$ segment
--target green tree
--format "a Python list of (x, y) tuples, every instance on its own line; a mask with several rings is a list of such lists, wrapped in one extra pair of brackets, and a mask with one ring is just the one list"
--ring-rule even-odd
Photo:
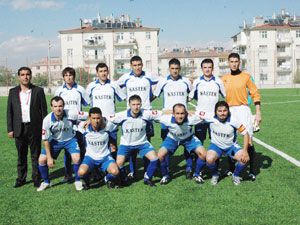
[(82, 86), (85, 87), (91, 82), (93, 81), (95, 76), (96, 76), (95, 74), (91, 74), (86, 71), (82, 68), (78, 68), (74, 71), (76, 71), (76, 83), (77, 83)]
[(18, 82), (16, 76), (12, 71), (7, 68), (2, 66), (1, 68), (0, 66), (0, 86), (13, 86), (17, 85)]
[(48, 84), (48, 76), (46, 74), (42, 74), (38, 73), (37, 75), (32, 78), (32, 83), (33, 83), (38, 86), (46, 87)]

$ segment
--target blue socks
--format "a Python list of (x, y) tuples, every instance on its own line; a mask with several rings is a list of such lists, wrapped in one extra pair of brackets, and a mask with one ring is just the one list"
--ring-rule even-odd
[(47, 164), (43, 165), (39, 164), (39, 169), (41, 176), (44, 181), (44, 182), (49, 184), (50, 183), (49, 176), (49, 170)]
[(219, 175), (217, 169), (218, 168), (216, 163), (210, 164), (206, 163), (207, 166), (212, 173), (212, 176), (218, 176)]
[(145, 179), (147, 179), (151, 180), (157, 167), (158, 161), (158, 159), (150, 161), (149, 165), (148, 166), (146, 174)]
[(239, 176), (241, 172), (246, 166), (245, 164), (237, 163), (236, 167), (234, 171), (234, 176)]
[(79, 163), (77, 164), (74, 163), (73, 165), (73, 169), (75, 174), (75, 181), (79, 181), (80, 179), (79, 175), (78, 177), (78, 172), (80, 164)]
[(168, 173), (167, 159), (166, 161), (166, 159), (168, 155), (166, 155), (166, 157), (161, 161), (160, 162), (160, 167), (162, 176), (170, 175)]
[(197, 158), (195, 172), (194, 171), (194, 176), (199, 176), (201, 171), (205, 164), (205, 161), (200, 158)]

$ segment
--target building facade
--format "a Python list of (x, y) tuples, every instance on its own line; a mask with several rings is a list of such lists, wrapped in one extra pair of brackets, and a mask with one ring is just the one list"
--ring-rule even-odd
[(170, 59), (175, 58), (179, 59), (181, 66), (181, 74), (192, 79), (194, 79), (202, 75), (201, 64), (202, 60), (206, 58), (212, 59), (214, 63), (214, 69), (213, 74), (219, 77), (226, 73), (229, 71), (228, 66), (227, 58), (229, 53), (225, 51), (221, 51), (206, 49), (199, 50), (195, 49), (184, 48), (182, 49), (174, 49), (171, 51), (164, 51), (159, 54), (159, 74), (164, 77), (169, 75), (169, 66), (168, 64)]
[(62, 62), (61, 58), (57, 57), (51, 57), (48, 61), (48, 58), (47, 57), (30, 64), (30, 69), (31, 67), (33, 77), (37, 76), (38, 74), (43, 75), (47, 75), (47, 77), (50, 73), (51, 79), (52, 81), (61, 79), (62, 63)]
[(283, 9), (280, 14), (274, 14), (272, 19), (266, 19), (263, 17), (255, 17), (252, 25), (248, 25), (244, 24), (240, 32), (232, 37), (234, 42), (233, 51), (237, 52), (240, 54), (242, 62), (242, 68), (250, 72), (254, 78), (256, 83), (260, 87), (293, 87), (298, 82), (300, 74), (300, 18), (296, 16), (291, 16)]
[(144, 27), (139, 19), (131, 22), (128, 15), (123, 15), (118, 18), (114, 18), (113, 16), (101, 18), (99, 14), (95, 20), (81, 20), (81, 24), (80, 28), (60, 31), (62, 64), (64, 68), (66, 66), (71, 66), (75, 68), (83, 68), (92, 74), (95, 74), (95, 66), (100, 62), (105, 62), (109, 67), (111, 78), (116, 79), (121, 75), (130, 70), (130, 58), (135, 55), (138, 55), (142, 57), (144, 65), (144, 69), (157, 73), (158, 71), (158, 42), (159, 28)]

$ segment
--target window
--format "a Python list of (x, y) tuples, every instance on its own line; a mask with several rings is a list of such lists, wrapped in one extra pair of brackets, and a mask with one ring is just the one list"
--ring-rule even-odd
[(72, 41), (72, 36), (70, 35), (67, 36), (67, 40), (68, 42)]
[(147, 69), (151, 69), (151, 62), (152, 61), (148, 60), (146, 62), (146, 67)]
[(150, 32), (146, 32), (145, 36), (146, 34), (146, 40), (150, 40), (151, 38), (151, 33)]
[(262, 53), (266, 53), (267, 51), (267, 45), (259, 45), (259, 52)]
[(300, 30), (296, 30), (296, 38), (300, 38)]
[(151, 46), (146, 46), (146, 53), (151, 53)]
[(267, 38), (267, 31), (260, 31), (260, 34), (261, 38)]
[(119, 40), (124, 40), (124, 34), (122, 33), (117, 33), (117, 42), (121, 41)]
[(67, 49), (67, 63), (68, 65), (72, 65), (73, 63), (73, 49)]
[(39, 70), (40, 70), (40, 66), (37, 66), (36, 69)]
[(280, 52), (285, 52), (286, 49), (285, 46), (277, 46), (277, 51)]
[(263, 81), (268, 80), (268, 75), (265, 73), (261, 73), (260, 76), (260, 81)]
[(260, 67), (264, 67), (268, 66), (268, 60), (266, 59), (263, 59), (259, 60), (259, 65)]

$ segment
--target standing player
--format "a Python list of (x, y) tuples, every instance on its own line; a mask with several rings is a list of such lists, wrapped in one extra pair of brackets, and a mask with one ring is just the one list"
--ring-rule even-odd
[(72, 111), (64, 110), (64, 101), (60, 96), (55, 96), (50, 100), (51, 108), (52, 112), (45, 117), (43, 121), (42, 139), (44, 142), (44, 147), (39, 158), (39, 170), (44, 181), (36, 191), (42, 191), (49, 187), (50, 187), (49, 172), (49, 167), (52, 168), (54, 167), (54, 161), (58, 156), (61, 150), (64, 149), (70, 153), (73, 163), (73, 168), (75, 175), (75, 186), (76, 190), (82, 190), (82, 184), (78, 175), (78, 170), (80, 162), (80, 152), (79, 148), (73, 127), (78, 119), (86, 119), (86, 116), (76, 111)]
[(161, 172), (163, 177), (160, 182), (162, 184), (166, 184), (170, 181), (170, 177), (168, 169), (166, 164), (165, 157), (168, 154), (172, 154), (175, 152), (179, 145), (183, 145), (190, 154), (193, 150), (197, 156), (196, 167), (195, 171), (193, 175), (194, 179), (197, 183), (203, 183), (204, 181), (200, 174), (202, 169), (205, 164), (206, 152), (201, 142), (198, 138), (193, 135), (192, 126), (201, 122), (202, 121), (198, 115), (188, 116), (188, 113), (184, 104), (178, 103), (173, 106), (173, 115), (169, 115), (161, 116), (158, 120), (167, 127), (169, 131), (166, 138), (164, 140), (158, 153), (161, 165)]
[[(212, 171), (212, 175), (211, 184), (216, 185), (219, 179), (219, 175), (216, 161), (224, 154), (232, 158), (238, 162), (236, 167), (233, 173), (232, 180), (235, 185), (239, 185), (241, 180), (240, 173), (245, 168), (249, 158), (248, 152), (247, 147), (248, 149), (249, 136), (245, 126), (240, 123), (235, 117), (230, 115), (229, 106), (225, 101), (219, 101), (215, 106), (215, 119), (207, 119), (210, 125), (211, 135), (211, 143), (208, 149), (206, 159), (208, 168)], [(237, 129), (244, 137), (244, 141), (243, 150), (236, 142), (236, 133)]]
[(89, 110), (89, 119), (90, 123), (87, 128), (84, 132), (84, 137), (86, 148), (86, 153), (84, 159), (79, 168), (78, 173), (79, 176), (82, 177), (87, 175), (89, 171), (93, 170), (94, 167), (99, 167), (104, 172), (108, 172), (104, 179), (109, 189), (117, 187), (116, 184), (117, 177), (119, 173), (118, 167), (114, 160), (111, 156), (108, 144), (109, 142), (109, 135), (116, 130), (116, 126), (102, 117), (102, 112), (98, 107), (94, 107)]
[[(140, 95), (142, 102), (142, 109), (151, 110), (151, 101), (154, 99), (152, 90), (152, 86), (158, 83), (158, 77), (155, 76), (147, 72), (143, 71), (143, 63), (141, 57), (137, 56), (133, 56), (130, 60), (130, 63), (132, 71), (123, 75), (119, 78), (118, 83), (124, 90), (127, 96), (127, 104), (129, 108), (129, 98), (133, 95)], [(136, 170), (135, 168), (136, 162), (136, 155), (133, 155), (130, 161), (130, 169), (129, 178), (134, 179), (134, 174)], [(154, 135), (154, 129), (153, 125), (150, 121), (147, 125), (147, 137), (149, 142)], [(146, 169), (148, 163), (145, 158), (144, 165), (144, 169)]]
[[(205, 59), (201, 62), (201, 66), (203, 74), (200, 78), (194, 81), (192, 91), (189, 96), (190, 101), (193, 99), (197, 100), (197, 104), (196, 111), (200, 112), (204, 112), (207, 117), (214, 117), (214, 109), (215, 105), (219, 100), (219, 96), (225, 98), (225, 91), (223, 83), (219, 78), (213, 75), (214, 64), (212, 59)], [(201, 123), (195, 126), (195, 134), (200, 140), (203, 144), (206, 137), (207, 132), (209, 129), (209, 123)]]
[[(71, 67), (67, 67), (63, 69), (62, 74), (64, 82), (64, 84), (58, 88), (55, 92), (55, 96), (59, 96), (63, 98), (65, 105), (64, 109), (68, 110), (77, 111), (77, 112), (82, 111), (82, 106), (87, 106), (87, 101), (85, 98), (85, 91), (83, 87), (79, 85), (75, 82), (76, 74), (75, 70)], [(65, 166), (65, 174), (64, 181), (69, 183), (72, 179), (71, 157), (67, 151), (66, 150), (64, 158)], [(80, 147), (82, 158), (84, 155), (84, 148), (82, 142), (82, 135), (78, 132), (76, 132), (76, 136)]]
[(229, 65), (231, 73), (225, 75), (221, 78), (224, 83), (225, 88), (226, 92), (226, 101), (229, 105), (231, 114), (238, 119), (241, 123), (245, 125), (251, 138), (249, 142), (248, 151), (250, 158), (250, 172), (249, 177), (253, 180), (257, 179), (254, 171), (254, 167), (255, 149), (252, 141), (253, 131), (253, 124), (251, 111), (248, 105), (248, 101), (247, 96), (248, 96), (247, 89), (250, 93), (250, 95), (253, 100), (255, 107), (256, 114), (255, 115), (255, 124), (259, 125), (261, 121), (260, 95), (256, 85), (252, 82), (250, 74), (239, 70), (240, 62), (240, 58), (239, 54), (235, 53), (231, 53), (228, 57)]
[[(187, 107), (188, 95), (191, 89), (191, 85), (190, 81), (186, 78), (180, 75), (180, 69), (181, 69), (179, 59), (174, 58), (169, 61), (169, 69), (170, 75), (163, 79), (159, 81), (154, 92), (154, 98), (159, 97), (163, 92), (163, 110), (172, 110), (175, 104), (180, 103)], [(188, 151), (184, 150), (184, 155), (186, 159), (186, 174), (187, 178), (192, 178), (192, 162), (193, 164), (192, 158)], [(163, 141), (164, 141), (168, 133), (168, 128), (163, 124), (161, 124), (161, 137)], [(168, 168), (169, 166), (169, 156), (167, 155), (164, 157)]]
[[(97, 80), (90, 83), (87, 87), (86, 92), (87, 98), (91, 106), (100, 108), (102, 112), (102, 116), (108, 118), (115, 114), (115, 101), (116, 97), (119, 101), (126, 100), (126, 95), (122, 91), (118, 85), (112, 82), (108, 78), (109, 71), (108, 70), (108, 66), (104, 63), (100, 63), (96, 66), (96, 70), (98, 78)], [(110, 147), (112, 154), (114, 158), (116, 157), (117, 145), (117, 130), (111, 134)]]
[(151, 186), (155, 186), (156, 185), (152, 182), (152, 178), (157, 166), (158, 158), (154, 148), (147, 139), (146, 132), (147, 121), (151, 121), (159, 116), (159, 114), (157, 111), (143, 110), (141, 109), (142, 105), (142, 100), (140, 96), (136, 95), (132, 95), (129, 99), (129, 109), (118, 113), (113, 117), (109, 119), (116, 124), (121, 126), (122, 134), (118, 151), (117, 156), (117, 163), (120, 169), (120, 173), (122, 181), (124, 182), (126, 175), (124, 165), (126, 159), (130, 156), (132, 152), (138, 152), (141, 158), (146, 157), (150, 162), (144, 175), (144, 184)]

